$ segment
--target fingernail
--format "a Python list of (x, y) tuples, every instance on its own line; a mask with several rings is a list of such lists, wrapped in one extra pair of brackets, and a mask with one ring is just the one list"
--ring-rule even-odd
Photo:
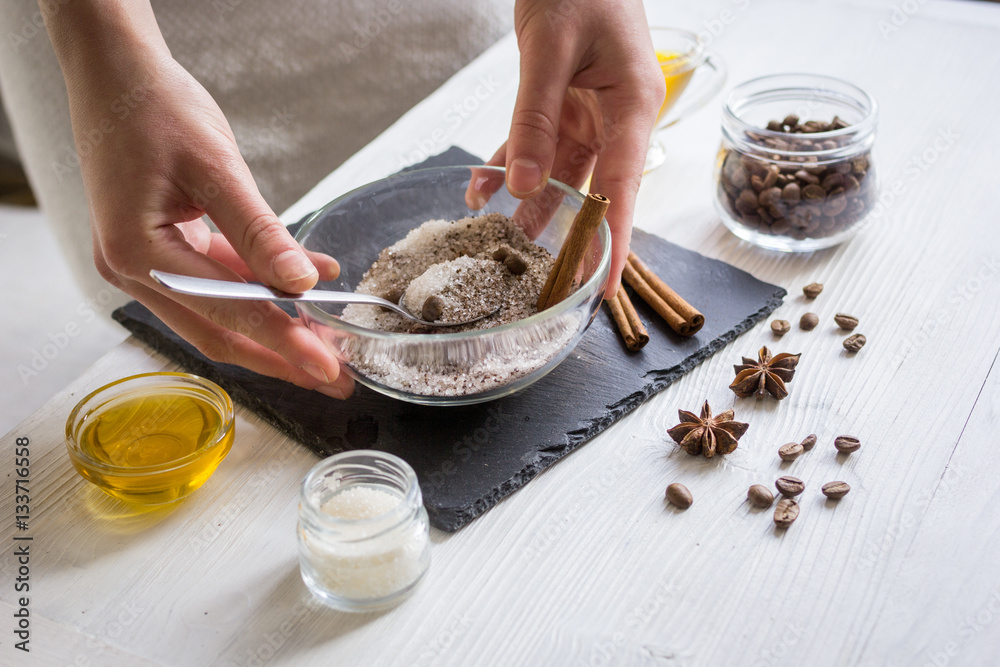
[(331, 385), (325, 385), (316, 388), (316, 391), (333, 398), (341, 400), (345, 399), (346, 397), (342, 390), (335, 386)]
[(286, 250), (277, 256), (273, 261), (272, 268), (275, 275), (280, 279), (286, 281), (295, 281), (310, 277), (316, 274), (317, 270), (309, 260), (300, 252), (293, 250)]
[(307, 363), (300, 366), (300, 368), (308, 373), (318, 381), (323, 383), (324, 385), (329, 384), (330, 381), (327, 375), (323, 370), (323, 369), (312, 363)]
[(507, 176), (507, 186), (513, 195), (526, 195), (531, 193), (540, 186), (542, 179), (542, 170), (539, 164), (532, 160), (525, 158), (517, 158), (512, 161), (510, 169)]

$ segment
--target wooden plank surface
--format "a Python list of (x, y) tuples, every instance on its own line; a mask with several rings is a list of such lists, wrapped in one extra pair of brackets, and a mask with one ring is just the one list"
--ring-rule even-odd
[[(734, 16), (712, 43), (730, 65), (730, 83), (791, 67), (843, 76), (870, 90), (882, 105), (876, 153), (883, 189), (900, 191), (881, 219), (846, 246), (807, 257), (756, 251), (721, 230), (711, 206), (710, 172), (719, 136), (716, 104), (663, 134), (671, 160), (643, 182), (636, 220), (641, 227), (788, 287), (792, 293), (814, 279), (828, 286), (814, 303), (790, 297), (776, 315), (795, 321), (806, 309), (819, 313), (822, 325), (808, 334), (794, 329), (778, 343), (763, 324), (454, 536), (434, 532), (433, 564), (426, 582), (404, 606), (377, 616), (351, 616), (312, 608), (298, 576), (293, 535), (297, 484), (313, 460), (308, 452), (241, 412), (233, 451), (203, 490), (170, 512), (134, 516), (87, 487), (72, 470), (63, 450), (62, 423), (81, 394), (117, 377), (165, 366), (134, 342), (119, 347), (0, 443), (9, 453), (14, 436), (30, 436), (33, 446), (33, 642), (45, 649), (26, 657), (12, 652), (9, 629), (0, 638), (0, 664), (103, 664), (80, 638), (92, 637), (119, 653), (166, 665), (564, 665), (982, 665), (1000, 662), (1000, 535), (997, 430), (1000, 425), (1000, 241), (993, 183), (1000, 140), (989, 115), (1000, 106), (1000, 8), (990, 4), (928, 1), (885, 37), (878, 21), (891, 19), (891, 3), (759, 1), (649, 5), (652, 22), (706, 25), (727, 10)], [(516, 50), (509, 37), (467, 68), (319, 186), (284, 217), (289, 220), (349, 187), (396, 170), (427, 136), (485, 155), (505, 131), (516, 85)], [(723, 460), (693, 459), (664, 441), (678, 408), (693, 409), (706, 399), (752, 424), (739, 449)], [(762, 344), (804, 355), (788, 398), (780, 404), (734, 399), (728, 388), (733, 364)], [(800, 519), (786, 532), (775, 532), (769, 513), (750, 510), (743, 499), (750, 483), (770, 484), (780, 474), (794, 474), (807, 482)], [(857, 315), (869, 344), (853, 358), (842, 351), (830, 317), (841, 309)], [(457, 128), (446, 121), (446, 111), (493, 76), (492, 91)], [(812, 432), (821, 436), (816, 448), (788, 466), (779, 464), (777, 446)], [(672, 480), (687, 484), (696, 502), (686, 513), (664, 507), (662, 491)], [(845, 479), (854, 488), (839, 504), (824, 501), (817, 488), (830, 479)], [(851, 457), (836, 457), (831, 440), (839, 433), (857, 434), (865, 444)], [(7, 476), (0, 509), (6, 541), (13, 526), (13, 489)], [(4, 615), (16, 602), (7, 584), (0, 595)], [(138, 610), (121, 629), (111, 624), (129, 609)], [(10, 582), (14, 564), (6, 554), (0, 572)]]

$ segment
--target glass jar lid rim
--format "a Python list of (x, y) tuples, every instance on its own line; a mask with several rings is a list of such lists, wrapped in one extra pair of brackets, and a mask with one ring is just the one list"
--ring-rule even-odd
[[(742, 106), (760, 97), (782, 91), (799, 91), (803, 98), (825, 92), (830, 93), (838, 92), (831, 88), (809, 87), (809, 81), (819, 85), (836, 86), (849, 91), (850, 98), (864, 115), (860, 121), (842, 128), (794, 136), (824, 139), (860, 133), (866, 134), (874, 130), (877, 119), (878, 105), (874, 98), (862, 88), (850, 82), (833, 76), (800, 72), (791, 72), (765, 75), (753, 78), (738, 85), (729, 92), (723, 105), (723, 124), (749, 125), (738, 113)], [(787, 138), (790, 133), (764, 128), (754, 127), (754, 132), (768, 138)], [(773, 87), (756, 89), (769, 82), (775, 83)], [(840, 97), (846, 97), (846, 93), (840, 93)]]
[[(390, 453), (377, 450), (359, 449), (341, 452), (322, 460), (311, 468), (303, 480), (300, 489), (300, 505), (308, 510), (310, 515), (329, 526), (369, 526), (384, 522), (395, 515), (405, 516), (419, 507), (422, 503), (422, 496), (416, 474), (410, 465), (403, 459)], [(325, 475), (335, 466), (351, 462), (351, 458), (366, 456), (392, 464), (400, 470), (406, 485), (405, 492), (400, 498), (398, 503), (390, 509), (378, 515), (361, 519), (346, 519), (325, 513), (314, 503), (308, 501), (307, 494), (310, 485), (317, 477)]]

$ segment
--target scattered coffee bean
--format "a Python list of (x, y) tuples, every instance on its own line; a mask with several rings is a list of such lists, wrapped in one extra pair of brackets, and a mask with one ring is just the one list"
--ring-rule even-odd
[(693, 498), (687, 487), (679, 483), (672, 483), (666, 489), (666, 500), (680, 509), (687, 509), (693, 504)]
[(781, 528), (787, 528), (796, 520), (799, 514), (799, 504), (790, 498), (783, 498), (778, 503), (774, 513), (774, 523)]
[(801, 443), (803, 449), (807, 451), (812, 449), (815, 445), (817, 441), (817, 434), (809, 434)]
[(859, 351), (866, 343), (866, 339), (864, 335), (860, 334), (853, 334), (843, 341), (843, 346), (848, 352), (855, 353)]
[(425, 301), (421, 310), (421, 317), (425, 320), (431, 322), (435, 321), (440, 318), (444, 308), (444, 304), (440, 297), (436, 295), (430, 295)]
[(783, 444), (779, 449), (779, 457), (784, 461), (789, 462), (793, 461), (803, 453), (804, 449), (802, 445), (794, 442)]
[(835, 323), (842, 329), (849, 330), (853, 330), (859, 323), (858, 318), (844, 313), (837, 313), (834, 318)]
[(770, 325), (773, 333), (779, 336), (783, 335), (789, 331), (791, 326), (789, 322), (785, 320), (773, 320)]
[(823, 291), (824, 285), (817, 283), (812, 283), (803, 287), (803, 292), (806, 297), (810, 299), (814, 299)]
[(774, 499), (772, 494), (767, 487), (759, 484), (755, 484), (749, 488), (747, 497), (750, 504), (758, 508), (763, 509), (770, 507)]
[(800, 328), (805, 331), (811, 331), (818, 325), (819, 319), (815, 313), (810, 312), (803, 314), (800, 320)]
[(798, 478), (791, 476), (782, 476), (776, 480), (775, 485), (780, 494), (789, 498), (801, 494), (804, 490), (804, 483)]
[(846, 482), (840, 481), (833, 481), (827, 483), (822, 486), (822, 493), (828, 498), (836, 500), (842, 498), (850, 491), (850, 487)]
[(495, 250), (492, 254), (492, 258), (497, 261), (503, 262), (512, 251), (513, 250), (508, 244), (503, 244)]
[(860, 449), (861, 445), (860, 441), (857, 437), (846, 435), (836, 436), (834, 443), (837, 450), (842, 453), (851, 453)]

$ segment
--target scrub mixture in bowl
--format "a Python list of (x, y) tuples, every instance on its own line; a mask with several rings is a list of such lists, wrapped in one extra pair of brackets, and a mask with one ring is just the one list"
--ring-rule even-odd
[(538, 297), (555, 260), (547, 250), (531, 242), (523, 231), (509, 218), (498, 212), (454, 221), (431, 220), (414, 229), (404, 238), (382, 251), (356, 288), (356, 292), (375, 295), (400, 304), (417, 317), (441, 323), (460, 322), (480, 318), (474, 322), (444, 329), (427, 327), (380, 307), (354, 304), (345, 307), (342, 317), (345, 321), (365, 328), (391, 332), (418, 333), (439, 333), (488, 329), (534, 315)]
[(354, 290), (396, 302), (421, 319), (442, 323), (474, 321), (447, 328), (429, 327), (377, 306), (351, 304), (344, 309), (341, 319), (362, 328), (388, 332), (413, 334), (413, 346), (401, 346), (358, 337), (348, 342), (343, 350), (347, 361), (360, 375), (400, 391), (427, 396), (460, 396), (478, 394), (502, 387), (539, 369), (562, 350), (575, 333), (579, 323), (573, 318), (559, 318), (523, 333), (511, 332), (498, 339), (467, 339), (445, 347), (422, 344), (423, 335), (485, 330), (534, 316), (538, 299), (555, 260), (548, 250), (533, 243), (516, 223), (498, 212), (454, 221), (431, 220), (410, 231), (404, 238), (384, 249)]

